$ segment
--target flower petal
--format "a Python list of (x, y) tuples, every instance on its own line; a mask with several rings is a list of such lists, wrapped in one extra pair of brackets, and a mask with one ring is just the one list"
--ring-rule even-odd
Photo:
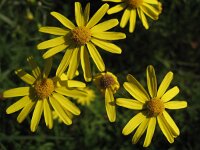
[(46, 99), (42, 100), (45, 102), (43, 102), (44, 112), (44, 117), (46, 125), (49, 129), (52, 129), (53, 125), (53, 119), (52, 112), (50, 108), (49, 101)]
[(121, 48), (116, 45), (106, 41), (101, 40), (93, 38), (91, 40), (92, 44), (93, 43), (104, 50), (108, 51), (108, 52), (120, 54), (122, 52)]
[(38, 126), (39, 122), (40, 121), (43, 110), (43, 100), (38, 100), (35, 107), (31, 121), (31, 127), (30, 127), (32, 132), (35, 132)]
[(148, 4), (145, 4), (145, 3), (140, 7), (143, 12), (152, 19), (155, 20), (157, 20), (159, 15), (159, 11), (155, 9), (155, 8)]
[(188, 107), (187, 106), (187, 102), (185, 101), (169, 101), (171, 102), (164, 103), (165, 108), (170, 109), (180, 109)]
[(86, 25), (86, 24), (89, 20), (90, 14), (90, 3), (87, 3), (87, 4), (84, 11), (84, 16), (85, 24), (84, 25)]
[(32, 56), (30, 57), (28, 57), (27, 60), (29, 64), (32, 69), (32, 73), (35, 78), (37, 79), (41, 74), (40, 68), (39, 67)]
[(132, 33), (134, 32), (136, 24), (136, 10), (134, 9), (132, 9), (130, 13), (129, 27), (129, 32)]
[(18, 101), (14, 103), (6, 109), (6, 113), (9, 114), (13, 113), (20, 110), (21, 109), (26, 106), (26, 104), (30, 101), (29, 96), (25, 96), (19, 100)]
[(146, 119), (145, 115), (141, 112), (139, 113), (132, 118), (126, 125), (123, 129), (122, 133), (125, 135), (128, 135), (129, 134), (141, 124), (141, 122), (142, 122)]
[(85, 46), (81, 46), (81, 53), (80, 51), (81, 59), (81, 64), (83, 71), (85, 81), (87, 82), (91, 81), (92, 78), (91, 69), (89, 58), (89, 55), (87, 50)]
[(110, 122), (115, 122), (116, 118), (116, 110), (114, 100), (113, 94), (111, 90), (112, 89), (107, 88), (109, 89), (106, 89), (105, 94), (105, 104), (107, 115), (109, 119)]
[(3, 97), (6, 98), (14, 97), (25, 96), (30, 94), (30, 87), (17, 87), (19, 88), (15, 88), (7, 90), (3, 92)]
[(38, 50), (40, 50), (54, 47), (65, 43), (65, 37), (64, 36), (60, 36), (49, 40), (47, 40), (38, 44), (37, 47)]
[(84, 16), (81, 4), (79, 3), (81, 2), (75, 2), (75, 16), (76, 22), (79, 27), (82, 26), (86, 25), (85, 24), (84, 20)]
[(164, 118), (163, 115), (158, 115), (157, 118), (157, 120), (161, 130), (169, 142), (172, 143), (174, 142), (174, 137), (173, 137), (171, 132), (167, 127), (167, 123)]
[(172, 88), (167, 91), (161, 98), (163, 101), (163, 102), (167, 102), (174, 98), (179, 92), (179, 88), (176, 86)]
[(146, 72), (147, 80), (148, 89), (150, 94), (151, 98), (155, 98), (157, 94), (157, 81), (154, 68), (152, 67), (154, 66), (149, 65), (147, 68)]
[(58, 87), (60, 88), (56, 88), (55, 91), (60, 94), (70, 97), (85, 97), (87, 94), (84, 92), (80, 90), (70, 89), (68, 89), (64, 87)]
[(113, 14), (121, 11), (126, 8), (127, 4), (125, 3), (121, 3), (117, 5), (115, 5), (115, 6), (110, 8), (107, 12), (107, 14)]
[(151, 117), (149, 120), (147, 131), (145, 139), (143, 146), (146, 147), (148, 147), (150, 144), (155, 130), (156, 124), (156, 117)]
[(108, 4), (104, 4), (104, 5), (100, 7), (100, 8), (93, 16), (89, 21), (86, 26), (86, 27), (91, 28), (97, 24), (103, 17), (106, 13), (109, 8), (109, 5)]
[(19, 69), (15, 71), (15, 74), (20, 77), (20, 79), (27, 83), (27, 84), (31, 84), (32, 85), (35, 81), (36, 79), (31, 75), (26, 72), (22, 69)]
[(169, 125), (171, 131), (173, 135), (173, 136), (177, 137), (180, 133), (179, 129), (169, 114), (165, 111), (163, 111), (163, 115), (166, 121)]
[(92, 58), (97, 67), (101, 72), (105, 71), (105, 65), (102, 58), (96, 48), (92, 43), (88, 42), (87, 45), (87, 47)]
[(51, 104), (53, 108), (56, 112), (62, 121), (67, 125), (71, 125), (72, 123), (72, 121), (61, 106), (60, 105), (54, 97), (50, 96), (49, 99)]
[(120, 106), (131, 109), (136, 110), (142, 110), (144, 106), (144, 104), (136, 100), (129, 99), (125, 98), (118, 98), (116, 99), (116, 103), (119, 107)]
[(173, 73), (172, 72), (168, 72), (161, 83), (158, 89), (157, 96), (158, 98), (162, 97), (165, 92), (169, 86), (173, 78)]
[(39, 31), (45, 33), (51, 34), (54, 35), (65, 35), (70, 32), (68, 30), (56, 27), (48, 27), (47, 26), (39, 28)]
[(98, 33), (94, 33), (92, 36), (102, 40), (116, 40), (125, 39), (126, 37), (127, 36), (123, 33), (119, 32), (100, 32)]
[(106, 31), (118, 25), (119, 23), (120, 22), (116, 19), (111, 19), (106, 21), (105, 21), (98, 24), (91, 28), (91, 30), (90, 30), (92, 34), (100, 32)]
[(51, 12), (52, 17), (53, 15), (58, 21), (59, 19), (59, 22), (63, 24), (63, 25), (69, 29), (74, 29), (75, 27), (75, 26), (71, 21), (61, 14), (57, 12)]
[(43, 78), (48, 78), (50, 72), (52, 67), (52, 58), (49, 58), (45, 60), (44, 68), (43, 73)]
[(124, 28), (127, 24), (130, 17), (131, 10), (127, 8), (127, 10), (126, 8), (121, 18), (120, 25), (121, 28)]
[(80, 115), (80, 109), (68, 99), (60, 94), (56, 93), (54, 93), (53, 96), (60, 104), (61, 106), (69, 111), (75, 115)]
[(156, 0), (143, 0), (145, 3), (157, 5), (159, 2)]
[(46, 59), (62, 51), (68, 47), (68, 45), (64, 44), (57, 46), (50, 49), (46, 52), (44, 53), (42, 57), (45, 59)]
[(149, 29), (149, 26), (146, 18), (142, 10), (140, 9), (141, 8), (137, 9), (138, 14), (140, 19), (141, 20), (143, 25), (145, 28), (145, 29)]

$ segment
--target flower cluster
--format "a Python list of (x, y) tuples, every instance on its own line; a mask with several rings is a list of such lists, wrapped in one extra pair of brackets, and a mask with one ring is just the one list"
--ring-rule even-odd
[[(154, 20), (158, 19), (162, 9), (161, 3), (156, 0), (102, 0), (103, 2), (109, 2), (120, 3), (110, 8), (108, 3), (104, 3), (91, 18), (90, 15), (90, 2), (83, 9), (80, 2), (75, 2), (75, 24), (58, 12), (51, 12), (52, 16), (63, 25), (63, 27), (45, 26), (40, 28), (39, 31), (45, 33), (57, 36), (57, 37), (42, 42), (37, 45), (38, 50), (46, 51), (42, 56), (45, 60), (43, 71), (30, 56), (27, 60), (32, 70), (32, 74), (27, 73), (22, 68), (15, 71), (16, 75), (28, 85), (26, 86), (5, 90), (2, 95), (3, 98), (23, 97), (7, 108), (6, 113), (9, 114), (20, 111), (17, 120), (19, 123), (23, 122), (28, 115), (33, 110), (30, 126), (31, 131), (35, 133), (43, 113), (46, 125), (49, 129), (53, 128), (53, 119), (57, 119), (61, 122), (67, 125), (71, 125), (74, 118), (81, 113), (80, 109), (70, 100), (75, 99), (77, 103), (86, 106), (96, 99), (96, 94), (93, 89), (87, 87), (85, 83), (73, 79), (79, 74), (78, 69), (80, 64), (85, 82), (92, 82), (99, 89), (105, 100), (105, 111), (110, 122), (115, 122), (117, 118), (117, 106), (140, 111), (124, 127), (122, 133), (127, 135), (136, 130), (132, 140), (133, 143), (137, 143), (146, 130), (146, 135), (143, 146), (146, 147), (150, 145), (156, 126), (157, 121), (161, 130), (169, 142), (173, 143), (175, 138), (180, 134), (179, 129), (165, 109), (179, 109), (187, 107), (187, 101), (170, 101), (180, 92), (177, 86), (167, 90), (173, 77), (173, 73), (169, 72), (164, 78), (159, 87), (157, 89), (157, 80), (153, 66), (148, 66), (146, 71), (148, 92), (142, 86), (132, 75), (127, 74), (127, 81), (123, 85), (125, 89), (134, 98), (115, 98), (115, 93), (117, 93), (120, 86), (117, 76), (108, 71), (100, 54), (99, 49), (112, 53), (121, 54), (122, 50), (119, 46), (112, 42), (126, 38), (126, 34), (121, 32), (109, 31), (119, 24), (118, 19), (100, 20), (107, 14), (113, 14), (125, 10), (120, 21), (120, 27), (124, 28), (129, 20), (129, 33), (135, 31), (137, 13), (145, 29), (149, 28), (146, 16)], [(52, 58), (59, 53), (64, 51), (62, 59), (55, 73), (55, 75), (51, 76)], [(92, 59), (96, 67), (99, 72), (93, 76), (90, 59)]]

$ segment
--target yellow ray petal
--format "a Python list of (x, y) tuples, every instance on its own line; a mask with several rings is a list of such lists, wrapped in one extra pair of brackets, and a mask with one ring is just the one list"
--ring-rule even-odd
[(95, 33), (91, 36), (98, 38), (98, 39), (107, 40), (116, 40), (125, 39), (126, 38), (126, 34), (119, 32), (98, 32), (100, 33)]
[(38, 100), (35, 107), (31, 121), (31, 127), (30, 128), (32, 132), (35, 132), (37, 128), (40, 121), (43, 110), (43, 100)]
[(3, 92), (3, 97), (6, 98), (12, 97), (25, 96), (30, 94), (30, 87), (17, 87), (19, 88), (15, 88), (7, 90)]
[(92, 34), (95, 33), (106, 31), (118, 25), (119, 23), (120, 22), (116, 19), (111, 19), (109, 20), (108, 20), (98, 24), (91, 28), (91, 30), (90, 30)]
[(28, 84), (33, 84), (35, 82), (35, 78), (31, 75), (26, 72), (22, 69), (19, 69), (15, 71), (15, 74), (20, 77), (20, 79), (27, 83)]
[(180, 109), (188, 107), (187, 106), (187, 102), (185, 101), (169, 101), (171, 102), (164, 103), (165, 108), (170, 109)]
[(92, 58), (98, 69), (102, 72), (105, 70), (105, 65), (102, 58), (96, 48), (92, 43), (88, 42), (87, 45), (87, 47)]
[(86, 97), (87, 95), (87, 93), (83, 92), (85, 91), (75, 90), (73, 88), (73, 90), (65, 88), (66, 87), (59, 87), (61, 88), (56, 88), (55, 91), (60, 94), (70, 97)]
[(180, 133), (179, 129), (176, 124), (171, 117), (166, 111), (163, 111), (163, 115), (165, 119), (168, 124), (171, 131), (173, 135), (173, 136), (177, 137)]
[(81, 46), (81, 50), (80, 54), (81, 58), (81, 64), (83, 71), (85, 81), (87, 82), (91, 81), (92, 78), (91, 69), (89, 58), (89, 55), (87, 50), (85, 46)]
[(115, 6), (110, 8), (107, 12), (109, 14), (113, 14), (121, 11), (126, 8), (127, 4), (125, 3), (121, 3), (116, 5)]
[(165, 92), (169, 86), (173, 78), (173, 73), (172, 72), (168, 72), (162, 81), (158, 89), (157, 96), (158, 98), (162, 97)]
[(159, 2), (156, 0), (143, 0), (145, 3), (157, 5)]
[(65, 70), (69, 64), (71, 59), (72, 54), (74, 49), (73, 47), (70, 47), (66, 50), (65, 54), (62, 59), (58, 67), (56, 72), (56, 76), (58, 76), (58, 77), (62, 75), (62, 74)]
[(46, 99), (42, 100), (45, 102), (43, 102), (44, 112), (44, 117), (46, 125), (49, 129), (52, 129), (53, 125), (53, 119), (52, 112), (50, 108), (49, 101)]
[(86, 84), (80, 81), (72, 80), (68, 80), (67, 83), (68, 87), (72, 87), (70, 88), (74, 87), (78, 87), (81, 88), (86, 87)]
[(129, 134), (138, 127), (141, 123), (142, 122), (146, 119), (145, 115), (141, 112), (139, 113), (132, 118), (126, 125), (123, 129), (122, 133), (125, 135), (128, 135)]
[(109, 5), (108, 4), (104, 4), (104, 5), (100, 7), (100, 8), (93, 16), (89, 21), (86, 26), (86, 27), (91, 28), (97, 24), (103, 17), (106, 13), (109, 8)]
[(127, 24), (130, 17), (131, 10), (130, 9), (126, 8), (121, 18), (120, 25), (121, 28), (124, 28)]
[(84, 16), (81, 4), (79, 3), (81, 2), (75, 2), (75, 16), (76, 22), (79, 27), (82, 26), (86, 25), (85, 24), (84, 20)]
[(143, 12), (152, 19), (155, 20), (157, 20), (159, 15), (159, 11), (155, 9), (155, 8), (148, 4), (145, 4), (145, 3), (140, 7)]
[(149, 29), (149, 26), (146, 18), (143, 12), (139, 7), (137, 10), (139, 17), (142, 22), (142, 23), (145, 28), (145, 29)]
[(109, 52), (114, 53), (121, 54), (122, 51), (121, 48), (116, 45), (106, 41), (101, 40), (94, 38), (92, 38), (91, 41), (93, 43), (104, 50), (108, 51)]
[(42, 57), (45, 59), (46, 59), (62, 51), (68, 47), (68, 45), (64, 44), (57, 46), (50, 49), (46, 52), (44, 53)]
[(163, 115), (159, 115), (157, 118), (157, 120), (161, 130), (169, 142), (172, 143), (174, 142), (174, 137), (172, 135), (171, 131), (167, 128), (165, 119), (164, 119)]
[(75, 26), (71, 21), (61, 14), (57, 12), (51, 12), (52, 17), (53, 16), (61, 23), (66, 27), (69, 29), (71, 29), (71, 30), (75, 28)]
[(116, 110), (114, 100), (113, 94), (111, 90), (112, 89), (106, 89), (105, 94), (105, 105), (108, 118), (110, 122), (115, 122), (116, 118)]
[(19, 123), (23, 122), (25, 118), (26, 118), (33, 108), (36, 102), (37, 101), (34, 101), (30, 100), (22, 110), (19, 115), (18, 114), (17, 120)]
[(172, 88), (167, 91), (161, 98), (164, 102), (167, 102), (174, 98), (179, 92), (179, 88), (176, 86)]
[(156, 117), (153, 117), (149, 119), (149, 121), (146, 135), (145, 140), (143, 146), (144, 147), (148, 147), (150, 144), (155, 130), (156, 124)]
[(86, 25), (86, 24), (89, 20), (90, 14), (90, 3), (87, 3), (87, 4), (84, 11), (84, 16), (85, 24), (84, 25)]
[(149, 65), (147, 68), (146, 72), (147, 80), (148, 89), (151, 97), (152, 98), (156, 97), (157, 93), (157, 81), (154, 68), (152, 67), (154, 66)]
[(136, 110), (142, 110), (144, 106), (144, 104), (136, 100), (129, 99), (125, 98), (118, 98), (116, 99), (116, 103), (119, 107), (120, 106), (131, 109)]
[(42, 27), (38, 30), (41, 32), (55, 35), (65, 35), (70, 32), (68, 30), (56, 27), (50, 27), (44, 26), (46, 27)]
[(41, 74), (40, 68), (39, 67), (32, 56), (31, 56), (27, 58), (27, 60), (29, 64), (32, 69), (32, 73), (35, 78), (37, 79)]
[(68, 99), (65, 97), (57, 93), (54, 93), (53, 96), (60, 104), (61, 106), (69, 111), (75, 115), (80, 115), (80, 109)]
[(129, 27), (129, 32), (132, 33), (134, 32), (136, 24), (136, 9), (132, 9), (130, 13)]
[(38, 44), (37, 47), (38, 50), (40, 50), (54, 47), (65, 43), (65, 37), (64, 36), (60, 36), (49, 40), (47, 40)]
[(52, 58), (49, 58), (45, 60), (44, 68), (43, 73), (43, 78), (48, 78), (50, 72), (52, 67)]
[(149, 119), (147, 118), (145, 119), (144, 120), (141, 124), (140, 124), (135, 133), (132, 139), (132, 143), (136, 144), (144, 133), (147, 128), (149, 121)]
[(10, 106), (6, 109), (6, 113), (9, 114), (13, 113), (20, 110), (21, 109), (26, 106), (26, 104), (30, 101), (29, 96), (25, 96)]
[(75, 48), (72, 54), (71, 59), (69, 65), (69, 67), (67, 73), (68, 79), (72, 79), (74, 77), (79, 65), (80, 59), (80, 48)]
[(52, 106), (56, 112), (63, 122), (67, 125), (71, 125), (72, 123), (72, 121), (61, 106), (60, 105), (55, 98), (50, 96), (49, 99)]

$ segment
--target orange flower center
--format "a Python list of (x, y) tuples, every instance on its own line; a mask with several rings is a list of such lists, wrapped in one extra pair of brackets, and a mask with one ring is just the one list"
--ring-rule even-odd
[(105, 89), (109, 87), (110, 87), (110, 86), (115, 84), (115, 81), (111, 75), (106, 74), (102, 76), (100, 80), (100, 86)]
[(143, 0), (125, 0), (130, 8), (138, 8), (143, 2)]
[(49, 97), (52, 93), (54, 90), (54, 83), (52, 79), (46, 78), (48, 79), (39, 80), (35, 82), (34, 88), (37, 95), (39, 99), (43, 99)]
[(77, 27), (71, 31), (72, 35), (72, 40), (78, 45), (85, 45), (91, 38), (91, 32), (89, 28), (85, 27)]
[(162, 100), (158, 99), (153, 99), (147, 102), (148, 115), (151, 117), (155, 117), (161, 114), (163, 113), (161, 112), (163, 112), (165, 108), (164, 109), (164, 104)]

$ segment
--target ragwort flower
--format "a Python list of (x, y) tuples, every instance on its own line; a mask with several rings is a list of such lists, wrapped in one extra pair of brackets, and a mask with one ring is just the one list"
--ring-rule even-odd
[(119, 24), (117, 19), (112, 19), (99, 23), (99, 22), (103, 17), (106, 13), (109, 8), (109, 4), (104, 4), (93, 16), (90, 20), (89, 18), (90, 14), (90, 3), (87, 4), (83, 12), (82, 7), (79, 2), (75, 2), (75, 18), (77, 26), (76, 26), (69, 20), (58, 12), (51, 12), (51, 15), (55, 17), (59, 22), (65, 26), (65, 28), (51, 27), (42, 27), (38, 30), (41, 32), (47, 33), (55, 35), (59, 35), (59, 37), (49, 40), (42, 42), (36, 47), (40, 50), (51, 48), (45, 53), (44, 52), (43, 58), (48, 58), (66, 49), (65, 55), (63, 57), (56, 73), (57, 76), (60, 76), (65, 70), (68, 66), (67, 74), (71, 80), (74, 74), (78, 67), (80, 61), (83, 71), (84, 77), (86, 81), (91, 81), (92, 77), (91, 74), (91, 70), (89, 58), (89, 53), (97, 67), (101, 71), (105, 71), (105, 65), (102, 58), (99, 53), (96, 47), (97, 46), (106, 51), (119, 54), (121, 53), (122, 49), (110, 41), (116, 40), (123, 39), (127, 36), (124, 33), (107, 31)]
[(79, 115), (81, 110), (66, 97), (71, 97), (84, 96), (85, 94), (84, 92), (76, 89), (73, 87), (79, 87), (77, 88), (85, 87), (85, 84), (81, 82), (73, 80), (62, 80), (58, 77), (50, 78), (48, 77), (51, 69), (52, 63), (52, 58), (46, 59), (44, 69), (42, 72), (33, 59), (33, 57), (29, 57), (27, 60), (32, 68), (32, 75), (27, 73), (23, 69), (19, 69), (15, 72), (25, 83), (29, 84), (28, 86), (15, 88), (7, 90), (3, 92), (3, 98), (19, 97), (24, 96), (13, 104), (7, 108), (6, 113), (10, 114), (15, 112), (21, 110), (20, 114), (18, 115), (17, 120), (19, 123), (23, 122), (30, 112), (34, 109), (31, 121), (30, 130), (35, 133), (43, 112), (46, 125), (50, 130), (53, 126), (53, 120), (52, 111), (54, 110), (65, 124), (68, 125), (73, 124), (71, 119), (66, 112), (68, 111), (74, 115)]
[(157, 91), (157, 82), (155, 72), (153, 66), (147, 66), (147, 82), (149, 94), (146, 91), (142, 86), (130, 73), (127, 77), (128, 82), (124, 82), (124, 87), (135, 99), (118, 98), (116, 101), (117, 105), (127, 108), (141, 111), (130, 120), (123, 129), (122, 134), (127, 135), (134, 131), (137, 127), (137, 129), (132, 139), (133, 144), (137, 143), (140, 138), (147, 129), (147, 131), (143, 146), (146, 147), (150, 145), (154, 132), (156, 125), (157, 121), (161, 130), (169, 142), (172, 143), (174, 142), (174, 138), (176, 138), (180, 133), (179, 129), (173, 120), (167, 112), (166, 109), (179, 109), (187, 107), (187, 101), (171, 101), (179, 92), (179, 88), (176, 86), (166, 91), (170, 84), (172, 80), (173, 76), (172, 72), (167, 73)]
[(116, 118), (116, 110), (114, 98), (113, 94), (115, 94), (119, 88), (120, 86), (116, 76), (110, 72), (104, 72), (97, 74), (94, 78), (94, 83), (97, 87), (103, 93), (101, 94), (105, 94), (105, 105), (108, 118), (110, 122), (115, 122)]
[(121, 11), (124, 10), (124, 12), (121, 19), (120, 26), (120, 27), (124, 28), (127, 24), (129, 20), (129, 32), (133, 32), (135, 28), (136, 20), (136, 15), (138, 12), (138, 15), (142, 23), (146, 30), (147, 29), (149, 28), (149, 24), (148, 23), (145, 15), (146, 15), (151, 18), (151, 19), (156, 20), (158, 19), (160, 12), (161, 14), (162, 8), (161, 3), (156, 0), (101, 0), (107, 2), (107, 1), (110, 2), (121, 3), (109, 9), (107, 13), (109, 14), (113, 14)]

